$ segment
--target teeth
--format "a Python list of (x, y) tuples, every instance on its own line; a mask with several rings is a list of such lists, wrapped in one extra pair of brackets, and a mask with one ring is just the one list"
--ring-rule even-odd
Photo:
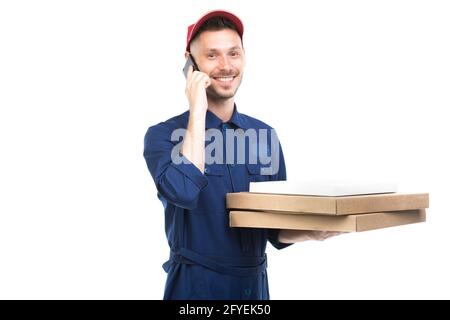
[(224, 82), (231, 81), (233, 80), (233, 77), (219, 77), (221, 78), (216, 78), (216, 80)]

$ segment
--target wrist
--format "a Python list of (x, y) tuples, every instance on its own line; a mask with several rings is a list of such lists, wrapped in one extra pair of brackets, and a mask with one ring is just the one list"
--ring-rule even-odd
[(191, 110), (189, 114), (189, 120), (197, 123), (201, 122), (199, 123), (205, 122), (206, 116), (206, 110)]

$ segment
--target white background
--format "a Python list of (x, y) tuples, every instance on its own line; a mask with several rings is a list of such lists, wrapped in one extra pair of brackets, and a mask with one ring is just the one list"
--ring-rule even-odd
[(269, 248), (269, 279), (272, 299), (355, 298), (450, 298), (449, 226), (450, 218), (448, 194), (449, 171), (450, 43), (450, 7), (447, 1), (184, 1), (1, 1), (0, 9), (0, 299), (161, 299), (166, 276), (161, 267), (169, 252), (164, 232), (163, 210), (142, 156), (144, 134), (149, 126), (186, 111), (182, 71), (186, 27), (209, 9), (222, 8), (235, 12), (244, 20), (247, 67), (243, 83), (236, 99), (240, 111), (266, 121), (277, 129), (285, 152), (289, 179), (368, 178), (389, 178), (398, 181), (403, 191), (430, 192), (430, 207), (426, 223), (363, 233), (348, 234), (321, 242), (300, 243), (281, 251)]

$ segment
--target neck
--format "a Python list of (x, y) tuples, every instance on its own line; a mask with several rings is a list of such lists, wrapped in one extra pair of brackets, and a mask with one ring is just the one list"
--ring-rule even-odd
[(208, 110), (212, 112), (219, 118), (224, 122), (226, 122), (230, 120), (232, 116), (234, 109), (234, 98), (224, 99), (217, 99), (219, 100), (212, 99), (208, 97)]

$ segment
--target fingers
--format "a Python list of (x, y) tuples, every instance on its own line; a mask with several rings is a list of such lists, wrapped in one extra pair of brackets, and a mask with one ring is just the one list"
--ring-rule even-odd
[(345, 233), (345, 232), (327, 231), (315, 231), (317, 232), (316, 236), (317, 235), (318, 240), (323, 240), (327, 239), (331, 237), (337, 236)]
[(305, 241), (312, 240), (322, 241), (328, 238), (342, 234), (347, 233), (347, 232), (324, 231), (312, 230), (293, 230), (283, 229), (279, 231), (278, 240), (283, 243), (292, 243), (301, 242)]
[(189, 67), (189, 68), (187, 80), (186, 85), (186, 90), (190, 91), (192, 90), (194, 86), (198, 86), (202, 85), (203, 88), (207, 88), (211, 83), (211, 81), (208, 75), (202, 72), (192, 70), (192, 66)]
[(205, 89), (211, 84), (211, 80), (207, 74), (199, 71), (194, 71), (190, 65), (188, 70), (188, 74), (186, 84), (185, 93), (188, 99), (189, 103), (190, 111), (193, 113), (206, 112), (208, 106), (206, 90)]
[(191, 64), (188, 68), (187, 78), (187, 82), (189, 82), (189, 81), (192, 76), (193, 71), (193, 67)]
[(211, 80), (209, 76), (208, 76), (207, 80), (205, 82), (205, 88), (209, 87), (211, 84)]

